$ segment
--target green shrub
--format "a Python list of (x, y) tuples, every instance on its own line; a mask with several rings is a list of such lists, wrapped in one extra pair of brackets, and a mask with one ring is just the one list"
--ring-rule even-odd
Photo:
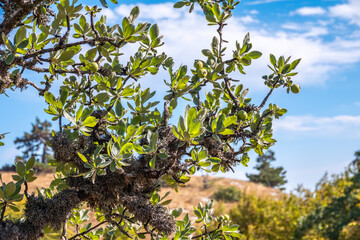
[(9, 172), (14, 172), (15, 170), (15, 166), (14, 164), (10, 165), (11, 164), (7, 164), (3, 165), (0, 169), (0, 171)]
[(52, 173), (56, 172), (56, 167), (54, 166), (48, 165), (47, 163), (43, 163), (38, 161), (36, 161), (34, 167), (34, 171), (35, 169), (37, 173)]
[(291, 239), (290, 236), (292, 236), (296, 228), (299, 218), (307, 214), (307, 208), (305, 203), (299, 198), (294, 195), (284, 195), (279, 196), (277, 199), (269, 198), (260, 198), (253, 195), (243, 195), (236, 207), (230, 210), (230, 219), (235, 223), (239, 225), (241, 233), (249, 240), (258, 240), (262, 239), (283, 240)]
[(221, 188), (216, 191), (213, 197), (214, 197), (215, 200), (221, 201), (232, 202), (239, 201), (241, 197), (241, 192), (235, 187), (229, 187), (225, 188)]

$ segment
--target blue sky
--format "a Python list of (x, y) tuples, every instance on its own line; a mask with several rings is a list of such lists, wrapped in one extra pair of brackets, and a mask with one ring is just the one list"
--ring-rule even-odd
[[(287, 94), (283, 90), (277, 91), (269, 100), (289, 110), (286, 116), (275, 123), (275, 138), (279, 141), (273, 148), (277, 160), (274, 165), (283, 166), (287, 171), (288, 183), (286, 187), (291, 190), (301, 183), (312, 189), (325, 172), (340, 173), (353, 158), (354, 152), (360, 148), (360, 99), (359, 95), (360, 81), (360, 0), (327, 0), (309, 1), (287, 0), (244, 0), (237, 8), (228, 26), (224, 30), (225, 39), (229, 41), (228, 50), (233, 48), (235, 40), (242, 40), (246, 33), (250, 32), (254, 49), (261, 51), (265, 55), (246, 69), (247, 75), (237, 75), (244, 85), (250, 88), (249, 95), (258, 103), (266, 92), (261, 76), (269, 73), (267, 66), (269, 53), (303, 59), (299, 67), (299, 75), (293, 79), (302, 86), (301, 92), (297, 95)], [(202, 58), (201, 49), (208, 48), (212, 37), (216, 34), (215, 27), (208, 27), (199, 10), (189, 15), (185, 9), (172, 9), (173, 1), (145, 1), (119, 1), (119, 5), (110, 4), (110, 9), (104, 10), (110, 24), (119, 23), (124, 15), (128, 15), (133, 6), (140, 5), (140, 21), (148, 21), (159, 24), (160, 30), (165, 37), (163, 51), (174, 58), (176, 63), (192, 65), (193, 59)], [(0, 133), (9, 132), (4, 141), (6, 145), (0, 148), (0, 164), (11, 163), (18, 152), (12, 142), (25, 131), (29, 131), (37, 115), (43, 119), (47, 117), (43, 110), (45, 106), (44, 102), (31, 88), (23, 92), (17, 91), (9, 94), (10, 98), (0, 95), (0, 107), (3, 116), (0, 120)], [(161, 94), (167, 89), (161, 84), (166, 75), (161, 72), (159, 76), (146, 78), (143, 82), (144, 86), (149, 87)], [(254, 153), (248, 168), (238, 166), (236, 173), (230, 173), (225, 176), (246, 180), (245, 172), (252, 172), (256, 157)], [(88, 4), (92, 4), (97, 1), (79, 1)], [(132, 48), (128, 48), (124, 53), (131, 53)], [(32, 79), (37, 75), (31, 75)]]

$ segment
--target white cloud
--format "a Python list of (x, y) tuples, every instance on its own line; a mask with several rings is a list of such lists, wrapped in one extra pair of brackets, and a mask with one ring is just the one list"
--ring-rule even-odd
[(345, 19), (350, 21), (350, 23), (360, 26), (360, 1), (358, 0), (348, 0), (348, 2), (344, 4), (335, 5), (335, 6), (329, 8), (330, 15), (334, 17), (337, 17)]
[(291, 13), (291, 14), (295, 15), (295, 14), (304, 16), (317, 15), (324, 15), (326, 12), (326, 10), (320, 7), (302, 7)]
[(259, 21), (255, 19), (251, 16), (247, 15), (247, 16), (242, 17), (241, 16), (240, 21), (245, 24), (258, 22)]
[(287, 1), (285, 0), (257, 0), (255, 1), (245, 2), (250, 5), (264, 4), (269, 3), (283, 1)]
[(293, 133), (301, 133), (308, 134), (314, 136), (343, 136), (360, 138), (360, 115), (356, 116), (344, 115), (338, 115), (340, 116), (328, 117), (302, 116), (286, 116), (283, 118), (274, 122), (274, 128), (276, 132), (283, 132), (288, 134)]
[(118, 6), (115, 10), (115, 14), (116, 13), (123, 16), (128, 16), (131, 10), (134, 6), (139, 6), (139, 7), (141, 11), (141, 17), (145, 19), (151, 19), (157, 21), (161, 19), (177, 19), (181, 17), (184, 13), (184, 8), (180, 10), (178, 9), (173, 8), (173, 3), (168, 2), (170, 3), (163, 3), (147, 5), (145, 4), (134, 4), (128, 5), (122, 4)]
[(321, 25), (317, 23), (315, 27), (313, 23), (300, 23), (288, 22), (290, 23), (286, 23), (281, 26), (283, 29), (295, 31), (299, 33), (303, 37), (315, 37), (323, 35), (327, 35), (329, 33), (327, 28), (324, 26), (319, 26), (317, 25)]
[[(266, 66), (269, 62), (269, 54), (273, 53), (278, 56), (283, 55), (288, 56), (292, 55), (293, 59), (302, 58), (302, 62), (299, 66), (299, 74), (294, 80), (304, 85), (315, 85), (324, 84), (334, 72), (343, 69), (345, 64), (353, 64), (360, 61), (360, 45), (359, 41), (346, 40), (342, 36), (332, 41), (323, 41), (322, 36), (327, 35), (328, 31), (326, 25), (316, 26), (313, 24), (294, 24), (276, 31), (268, 30), (268, 28), (246, 23), (259, 21), (253, 16), (237, 17), (235, 16), (229, 20), (229, 24), (224, 29), (224, 38), (230, 42), (225, 45), (229, 48), (227, 57), (231, 57), (231, 49), (233, 49), (236, 40), (242, 42), (243, 37), (247, 32), (251, 32), (251, 40), (255, 49), (263, 52), (263, 57), (253, 62), (252, 66), (246, 68), (247, 76), (239, 75), (233, 76), (234, 78), (245, 79), (245, 83), (249, 87), (256, 86), (261, 89), (265, 89), (260, 76), (269, 73)], [(147, 21), (159, 23), (160, 33), (164, 35), (164, 39), (165, 44), (160, 51), (164, 51), (170, 56), (172, 56), (178, 65), (183, 64), (192, 65), (194, 59), (204, 58), (201, 53), (202, 49), (210, 47), (210, 42), (213, 36), (217, 35), (216, 30), (216, 26), (208, 26), (206, 21), (200, 12), (202, 9), (196, 9), (193, 13), (189, 14), (186, 8), (178, 9), (174, 9), (172, 3), (167, 3), (163, 4), (140, 4), (140, 21)], [(122, 16), (128, 15), (134, 5), (119, 5), (112, 13), (107, 12), (108, 19), (114, 23), (121, 22)], [(162, 76), (156, 76), (161, 81), (165, 78)], [(296, 31), (288, 31), (292, 29)]]

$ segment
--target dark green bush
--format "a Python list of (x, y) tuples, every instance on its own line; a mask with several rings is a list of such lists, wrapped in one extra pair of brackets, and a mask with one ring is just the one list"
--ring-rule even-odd
[(225, 188), (221, 188), (216, 191), (213, 197), (214, 197), (215, 200), (220, 201), (232, 202), (239, 201), (241, 197), (241, 192), (235, 187), (229, 187)]
[(0, 171), (9, 172), (14, 172), (15, 170), (15, 166), (14, 164), (10, 165), (11, 164), (7, 164), (3, 165), (0, 169)]

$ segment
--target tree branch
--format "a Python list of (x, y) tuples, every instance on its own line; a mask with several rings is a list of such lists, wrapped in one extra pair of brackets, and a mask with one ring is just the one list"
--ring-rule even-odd
[(4, 221), (3, 220), (7, 205), (7, 202), (5, 202), (4, 201), (3, 206), (0, 218), (0, 222)]
[(106, 219), (105, 221), (103, 221), (99, 223), (93, 227), (92, 227), (85, 231), (77, 234), (67, 240), (74, 240), (78, 237), (82, 236), (97, 228), (105, 223), (107, 223)]
[[(26, 16), (32, 12), (34, 8), (43, 2), (48, 2), (48, 0), (43, 0), (27, 1), (22, 4), (19, 3), (23, 1), (16, 0), (11, 4), (16, 5), (15, 4), (18, 6), (9, 6), (7, 7), (12, 7), (16, 8), (11, 11), (13, 12), (7, 11), (4, 11), (5, 13), (2, 23), (0, 25), (0, 32), (4, 33), (7, 36), (13, 29), (17, 27)], [(2, 2), (4, 5), (8, 5), (12, 3), (11, 2), (4, 1)], [(2, 38), (0, 38), (0, 45), (3, 45), (4, 43)], [(2, 8), (5, 10), (4, 7)]]
[(272, 93), (275, 87), (279, 80), (275, 82), (272, 86), (272, 87), (266, 96), (263, 100), (262, 102), (255, 110), (259, 111), (262, 107), (264, 107), (268, 99)]
[(206, 232), (199, 235), (194, 236), (190, 239), (196, 239), (206, 235), (211, 234), (220, 229), (221, 224), (219, 224), (216, 229), (213, 230), (209, 232), (205, 231)]

